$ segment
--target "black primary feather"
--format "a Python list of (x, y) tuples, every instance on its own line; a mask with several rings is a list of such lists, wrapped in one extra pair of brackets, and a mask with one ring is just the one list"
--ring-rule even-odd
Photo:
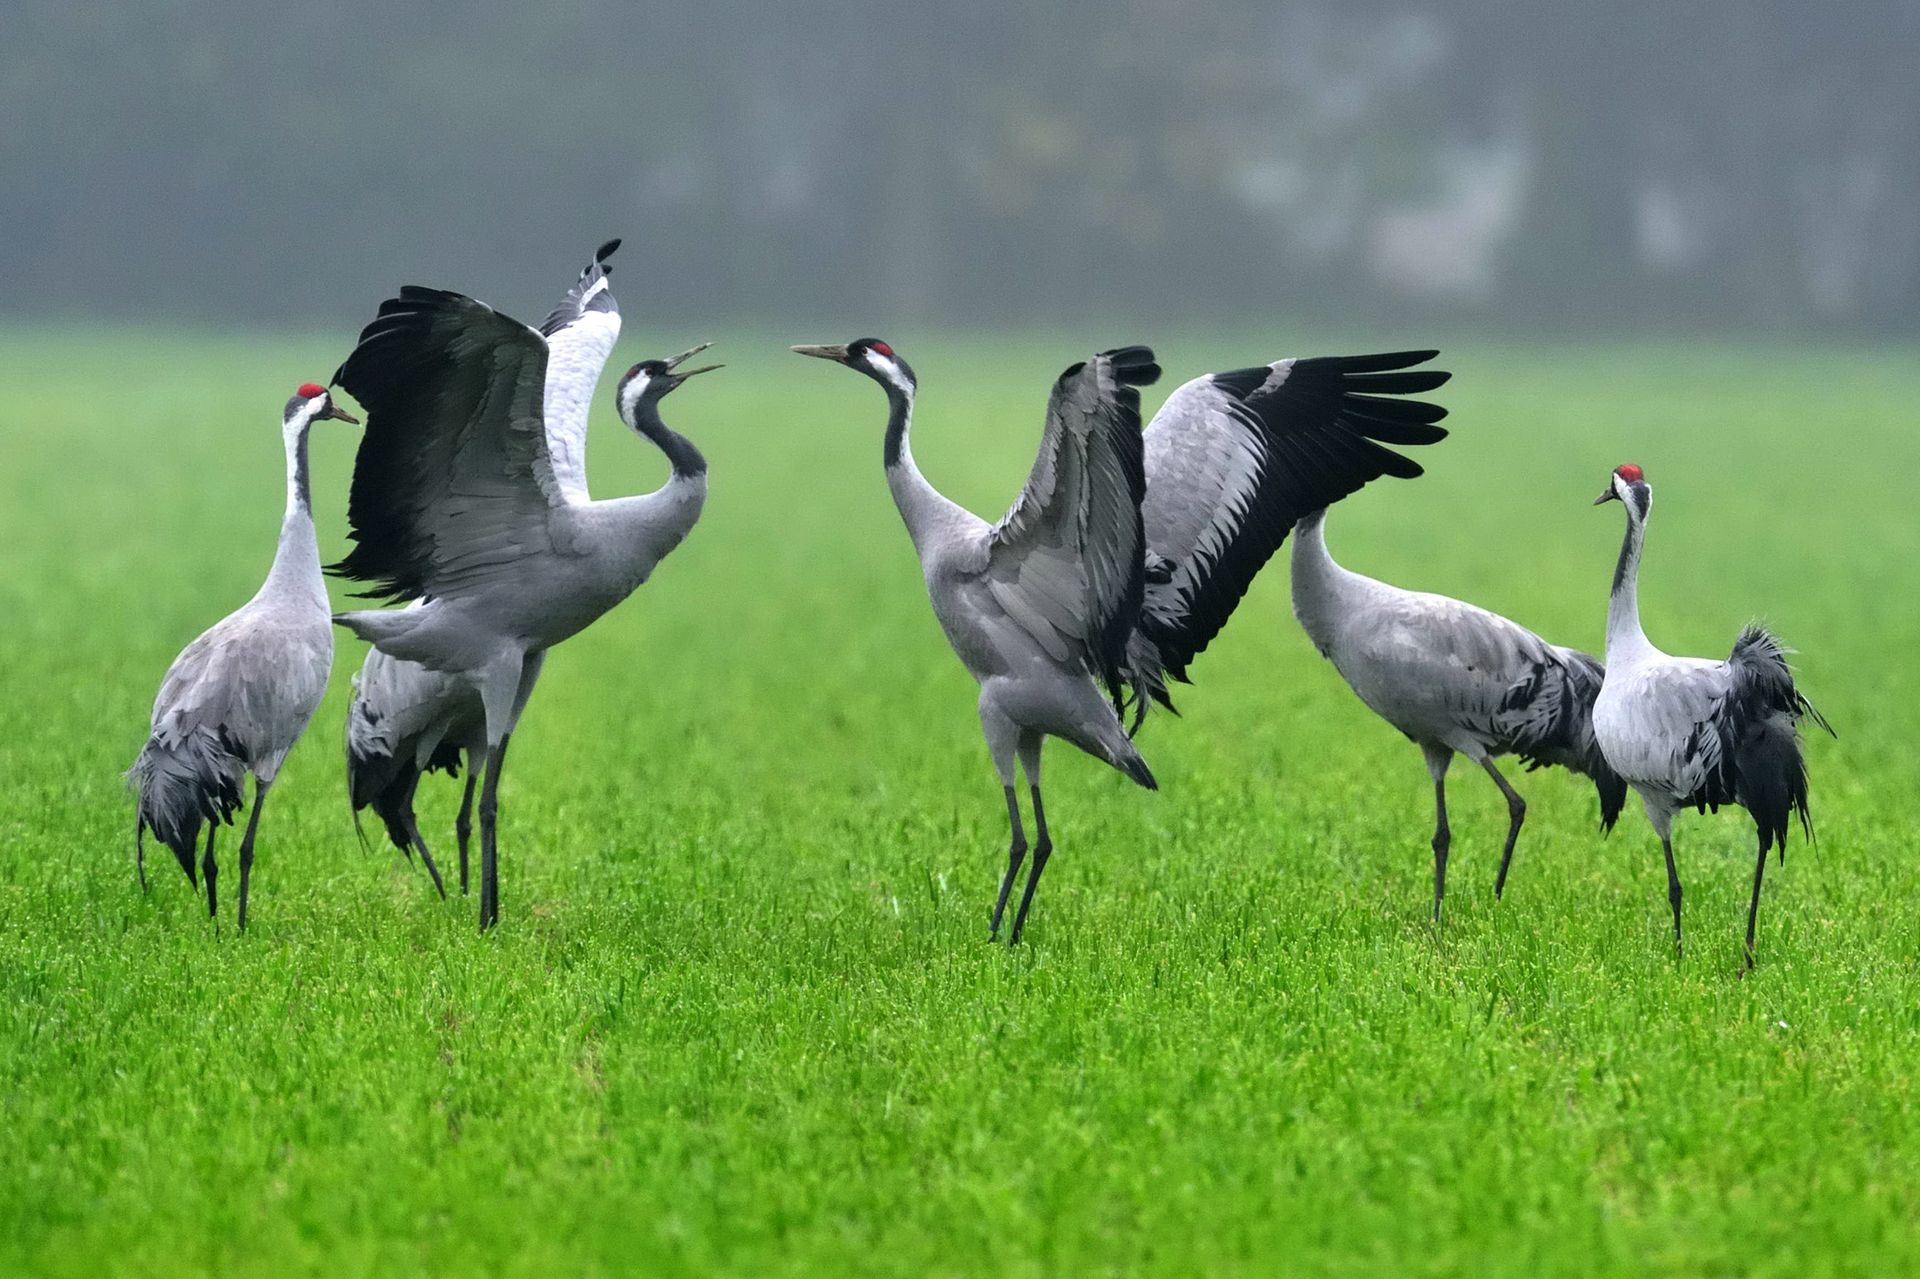
[(1276, 384), (1276, 368), (1265, 365), (1213, 373), (1209, 381), (1225, 396), (1232, 421), (1254, 437), (1261, 460), (1256, 484), (1233, 532), (1215, 552), (1195, 551), (1184, 589), (1171, 583), (1151, 591), (1139, 627), (1145, 645), (1136, 644), (1131, 662), (1136, 684), (1145, 687), (1155, 700), (1172, 710), (1165, 679), (1188, 682), (1187, 667), (1219, 633), (1256, 577), (1302, 517), (1339, 501), (1378, 477), (1415, 478), (1423, 473), (1419, 464), (1385, 446), (1424, 446), (1444, 439), (1448, 432), (1435, 424), (1448, 414), (1443, 406), (1423, 400), (1395, 398), (1435, 390), (1451, 379), (1448, 371), (1412, 368), (1438, 356), (1436, 349), (1293, 360)]
[(607, 262), (621, 244), (620, 238), (613, 238), (602, 245), (563, 300), (548, 314), (539, 327), (542, 334), (549, 337), (577, 320), (589, 310), (611, 311), (616, 309), (610, 290), (602, 290), (589, 302), (582, 303), (584, 296), (595, 283), (610, 276), (611, 267)]

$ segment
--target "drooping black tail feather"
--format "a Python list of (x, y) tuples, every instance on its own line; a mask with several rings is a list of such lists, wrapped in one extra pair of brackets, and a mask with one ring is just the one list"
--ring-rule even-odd
[(1769, 846), (1777, 848), (1783, 861), (1788, 826), (1796, 815), (1809, 842), (1814, 840), (1809, 804), (1810, 786), (1797, 723), (1806, 717), (1833, 735), (1832, 727), (1795, 686), (1785, 646), (1765, 628), (1749, 625), (1737, 640), (1727, 662), (1733, 676), (1728, 701), (1735, 797), (1748, 811), (1758, 827), (1763, 852)]
[(1574, 649), (1549, 649), (1549, 659), (1538, 664), (1510, 687), (1501, 706), (1501, 723), (1507, 747), (1519, 755), (1530, 771), (1555, 764), (1591, 778), (1600, 800), (1600, 823), (1603, 833), (1610, 832), (1623, 808), (1628, 788), (1626, 782), (1609, 765), (1593, 732), (1592, 712), (1605, 676), (1603, 664), (1592, 656)]
[(230, 739), (219, 730), (200, 726), (179, 737), (168, 732), (153, 733), (125, 777), (137, 794), (137, 848), (141, 831), (150, 831), (173, 852), (184, 873), (197, 888), (195, 853), (202, 825), (208, 821), (231, 823), (233, 813), (243, 808), (242, 785), (246, 767)]

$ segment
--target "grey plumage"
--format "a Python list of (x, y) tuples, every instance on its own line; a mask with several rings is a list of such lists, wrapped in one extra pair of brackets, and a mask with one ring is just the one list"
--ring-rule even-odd
[(1386, 445), (1419, 446), (1445, 439), (1444, 407), (1408, 396), (1442, 387), (1451, 376), (1445, 371), (1415, 368), (1438, 354), (1429, 350), (1342, 357), (1297, 358), (1196, 377), (1172, 393), (1147, 428), (1144, 447), (1147, 484), (1143, 515), (1151, 568), (1138, 627), (1128, 649), (1132, 677), (1154, 700), (1172, 709), (1167, 680), (1187, 681), (1187, 667), (1218, 634), (1253, 581), (1299, 519), (1338, 501), (1378, 477), (1417, 478), (1423, 468)]
[(240, 852), (239, 926), (246, 927), (251, 864), (261, 806), (287, 755), (306, 728), (324, 692), (331, 661), (332, 637), (311, 512), (307, 468), (308, 431), (314, 421), (335, 418), (352, 422), (320, 387), (308, 383), (288, 404), (281, 423), (287, 463), (287, 505), (274, 561), (265, 582), (251, 600), (194, 640), (173, 662), (155, 699), (148, 740), (126, 776), (137, 793), (136, 858), (144, 887), (144, 833), (150, 831), (173, 851), (188, 879), (195, 883), (194, 852), (203, 824), (210, 823), (201, 867), (211, 914), (218, 914), (213, 831), (243, 806), (241, 786), (248, 771), (255, 777), (254, 809)]
[(1122, 719), (1129, 696), (1135, 703), (1135, 728), (1149, 698), (1167, 703), (1166, 687), (1208, 643), (1298, 516), (1343, 496), (1380, 474), (1417, 475), (1419, 467), (1375, 442), (1423, 443), (1440, 438), (1438, 406), (1388, 397), (1441, 384), (1445, 373), (1401, 370), (1432, 352), (1279, 363), (1198, 378), (1173, 395), (1142, 439), (1137, 387), (1154, 383), (1161, 370), (1144, 346), (1108, 351), (1068, 368), (1055, 383), (1036, 461), (1021, 495), (999, 523), (992, 526), (938, 494), (914, 464), (907, 437), (918, 382), (888, 344), (869, 338), (842, 345), (794, 347), (797, 352), (845, 364), (878, 382), (890, 402), (883, 454), (890, 489), (918, 553), (933, 609), (953, 649), (980, 686), (979, 714), (1010, 816), (1010, 852), (989, 928), (997, 936), (1012, 885), (1029, 850), (1015, 790), (1016, 765), (1027, 777), (1038, 842), (1009, 940), (1017, 942), (1052, 846), (1041, 799), (1039, 757), (1047, 736), (1067, 740), (1151, 789), (1157, 785)]
[(477, 768), (486, 750), (485, 717), (477, 692), (460, 676), (431, 670), (371, 649), (354, 684), (354, 696), (348, 710), (345, 737), (349, 796), (357, 825), (361, 811), (371, 807), (396, 848), (409, 857), (417, 850), (437, 890), (445, 896), (444, 884), (428, 845), (420, 833), (414, 809), (414, 796), (422, 775), (440, 770), (458, 778), (463, 762), (467, 769), (457, 831), (461, 892), (467, 891), (470, 820)]
[(587, 415), (597, 380), (618, 335), (621, 319), (606, 277), (604, 247), (542, 333), (460, 294), (409, 286), (383, 304), (336, 377), (368, 410), (368, 425), (356, 462), (349, 513), (355, 548), (334, 570), (389, 598), (421, 601), (417, 609), (345, 612), (335, 619), (389, 655), (454, 677), (474, 691), (484, 712), (488, 756), (480, 797), (482, 928), (493, 926), (499, 915), (495, 836), (498, 780), (510, 734), (530, 696), (548, 649), (577, 633), (627, 597), (695, 525), (705, 500), (707, 468), (696, 447), (659, 420), (659, 400), (699, 370), (678, 367), (692, 353), (635, 366), (622, 378), (615, 396), (623, 421), (662, 449), (673, 468), (668, 482), (652, 494), (594, 501), (585, 482)]
[(1309, 637), (1367, 706), (1423, 749), (1433, 781), (1436, 811), (1434, 917), (1440, 919), (1451, 838), (1446, 812), (1445, 773), (1456, 751), (1487, 771), (1509, 803), (1509, 827), (1496, 880), (1496, 897), (1502, 893), (1527, 806), (1493, 763), (1501, 755), (1517, 755), (1531, 768), (1558, 765), (1592, 778), (1599, 795), (1601, 830), (1610, 831), (1624, 802), (1625, 784), (1601, 754), (1594, 734), (1592, 713), (1605, 671), (1589, 654), (1552, 644), (1507, 618), (1447, 596), (1408, 591), (1350, 571), (1335, 563), (1324, 541), (1324, 511), (1302, 519), (1294, 534), (1293, 610)]
[(1728, 803), (1743, 806), (1755, 822), (1758, 844), (1745, 941), (1746, 964), (1752, 966), (1759, 899), (1768, 850), (1778, 848), (1782, 861), (1789, 822), (1797, 814), (1808, 838), (1813, 834), (1808, 807), (1809, 785), (1798, 724), (1808, 718), (1831, 734), (1831, 727), (1798, 690), (1779, 640), (1757, 625), (1743, 630), (1726, 661), (1671, 656), (1654, 647), (1640, 624), (1636, 585), (1651, 506), (1651, 489), (1639, 467), (1618, 467), (1597, 502), (1622, 501), (1628, 521), (1609, 602), (1606, 678), (1595, 707), (1595, 737), (1609, 762), (1639, 794), (1665, 855), (1676, 950), (1680, 947), (1682, 890), (1671, 842), (1671, 818), (1684, 807), (1711, 810)]

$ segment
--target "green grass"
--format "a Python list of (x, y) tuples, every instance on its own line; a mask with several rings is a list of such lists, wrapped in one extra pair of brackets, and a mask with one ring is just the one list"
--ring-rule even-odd
[[(1361, 708), (1291, 622), (1283, 563), (1263, 577), (1181, 701), (1143, 735), (1159, 795), (1055, 744), (1048, 797), (1059, 847), (1022, 948), (984, 943), (1006, 834), (967, 679), (940, 638), (879, 471), (880, 395), (856, 377), (741, 338), (668, 411), (711, 455), (714, 490), (701, 528), (633, 600), (554, 655), (519, 736), (503, 796), (503, 928), (477, 936), (474, 899), (443, 904), (389, 848), (362, 853), (347, 820), (338, 741), (358, 646), (343, 636), (330, 696), (275, 790), (256, 871), (251, 934), (217, 931), (163, 853), (148, 897), (135, 888), (122, 770), (141, 744), (153, 689), (178, 648), (253, 591), (270, 555), (281, 495), (277, 410), (293, 384), (333, 367), (337, 342), (252, 342), (130, 332), (0, 337), (0, 1274), (476, 1274), (1890, 1274), (1920, 1270), (1920, 866), (1913, 835), (1920, 812), (1920, 533), (1912, 355), (1699, 347), (1454, 347), (1453, 439), (1425, 453), (1426, 479), (1367, 490), (1330, 521), (1334, 551), (1353, 567), (1496, 607), (1564, 642), (1598, 646), (1620, 511), (1587, 507), (1615, 462), (1641, 461), (1659, 493), (1643, 593), (1650, 633), (1670, 651), (1718, 655), (1756, 614), (1801, 648), (1801, 680), (1842, 734), (1810, 743), (1820, 841), (1769, 872), (1756, 973), (1739, 971), (1751, 830), (1737, 812), (1680, 822), (1691, 948), (1673, 960), (1658, 848), (1635, 805), (1603, 843), (1590, 787), (1561, 773), (1524, 776), (1531, 816), (1503, 904), (1490, 895), (1505, 807), (1482, 777), (1455, 770), (1453, 888), (1444, 938), (1429, 928), (1428, 785), (1417, 751)], [(897, 336), (922, 375), (917, 454), (936, 483), (980, 512), (998, 513), (1025, 478), (1047, 378), (1087, 341), (1035, 340), (1015, 347)], [(660, 463), (601, 411), (591, 468), (602, 496), (652, 487)], [(335, 427), (316, 446), (323, 553), (337, 553), (355, 432)], [(1173, 379), (1299, 347), (1243, 335), (1162, 343)], [(456, 787), (438, 781), (422, 809), (447, 863)], [(701, 333), (632, 333), (622, 359), (676, 351)]]

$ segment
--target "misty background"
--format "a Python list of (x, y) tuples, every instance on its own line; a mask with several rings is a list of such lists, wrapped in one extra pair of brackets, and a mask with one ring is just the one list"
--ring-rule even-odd
[(1133, 0), (1091, 5), (988, 0), (933, 13), (882, 3), (640, 5), (574, 0), (461, 8), (354, 0), (295, 7), (222, 0), (86, 5), (66, 0), (4, 0), (0, 89), (0, 323), (93, 320), (303, 328), (356, 323), (402, 281), (470, 290), (532, 320), (602, 238), (625, 235), (617, 279), (630, 317), (975, 326), (1067, 324), (1096, 317), (1162, 322), (1459, 322), (1510, 330), (1909, 334), (1920, 326), (1920, 6), (1906, 0), (1811, 4), (1564, 3)]

